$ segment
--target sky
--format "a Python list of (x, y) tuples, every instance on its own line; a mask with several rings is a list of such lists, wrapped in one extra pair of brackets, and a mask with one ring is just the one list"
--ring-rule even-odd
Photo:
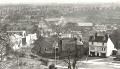
[(55, 3), (120, 3), (120, 0), (0, 0), (0, 4), (42, 4)]

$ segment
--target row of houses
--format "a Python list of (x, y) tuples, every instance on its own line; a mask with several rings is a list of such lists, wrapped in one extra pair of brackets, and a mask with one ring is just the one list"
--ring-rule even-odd
[(77, 22), (79, 21), (75, 22), (69, 22), (69, 20), (68, 20), (62, 16), (60, 18), (56, 18), (46, 19), (43, 17), (41, 17), (41, 21), (38, 22), (40, 23), (35, 25), (37, 25), (39, 30), (40, 30), (41, 36), (46, 37), (47, 37), (58, 34), (58, 31), (61, 36), (61, 38), (68, 37), (69, 38), (73, 38), (73, 37), (78, 35), (82, 36), (82, 32), (84, 31), (85, 32), (92, 30), (93, 24), (94, 23), (87, 23)]
[[(116, 49), (109, 35), (105, 34), (107, 35), (101, 35), (97, 33), (96, 34), (89, 37), (89, 56), (95, 56), (104, 57), (108, 57), (112, 55), (113, 50), (117, 50)], [(13, 44), (13, 49), (16, 50), (22, 48), (20, 47), (25, 47), (30, 46), (30, 44), (34, 42), (34, 40), (38, 39), (37, 38), (37, 34), (28, 34), (27, 36), (25, 31), (6, 31), (9, 33), (11, 42), (15, 44)], [(75, 43), (74, 39), (71, 39), (67, 37), (65, 38), (61, 38), (62, 40), (62, 44), (61, 46), (57, 44), (59, 43), (55, 42), (57, 41), (53, 42), (53, 46), (51, 47), (54, 47), (50, 49), (52, 50), (48, 50), (51, 48), (48, 47), (44, 47), (43, 49), (44, 53), (51, 53), (49, 52), (53, 53), (52, 52), (54, 53), (54, 51), (50, 51), (53, 50), (54, 50), (54, 48), (58, 49), (58, 51), (63, 50), (61, 51), (65, 51), (69, 49), (73, 50), (74, 49), (75, 51)], [(77, 39), (77, 44), (78, 46), (81, 45), (83, 46), (84, 45), (82, 39), (81, 41), (81, 37), (76, 37)]]
[[(101, 57), (108, 57), (112, 55), (113, 53), (113, 51), (117, 51), (117, 50), (114, 45), (109, 35), (101, 35), (103, 36), (97, 35), (92, 35), (94, 36), (90, 36), (89, 39), (89, 51), (88, 49), (89, 53), (88, 55), (91, 56), (96, 57), (94, 56)], [(73, 38), (62, 38), (61, 42), (62, 40), (62, 45), (57, 44), (57, 42), (54, 42), (52, 47), (50, 51), (47, 46), (45, 49), (45, 51), (43, 47), (42, 51), (43, 49), (45, 54), (46, 53), (48, 52), (49, 54), (50, 52), (54, 53), (54, 49), (57, 49), (57, 51), (64, 52), (65, 55), (66, 52), (64, 51), (71, 50), (69, 51), (74, 52), (74, 50), (77, 50), (75, 48), (76, 44), (79, 50), (80, 53), (82, 49), (82, 55), (85, 47), (85, 46), (83, 42), (83, 40), (82, 40), (77, 37), (77, 44)], [(68, 56), (68, 51), (67, 54)]]
[(110, 25), (112, 24), (96, 24), (95, 26), (94, 24), (93, 30), (97, 31), (98, 32), (102, 32), (103, 31), (107, 32), (111, 31), (112, 33), (112, 31), (117, 29), (118, 27), (118, 25), (116, 24)]
[[(63, 17), (62, 15), (60, 18), (47, 18), (41, 17), (41, 20), (40, 20), (38, 25), (37, 23), (39, 30), (41, 30), (41, 34), (44, 36), (48, 36), (48, 37), (55, 34), (56, 32), (57, 34), (56, 30), (62, 33), (63, 36), (64, 34), (63, 38), (65, 35), (70, 37), (70, 35), (74, 34), (73, 31), (77, 31), (74, 33), (79, 32), (81, 32), (82, 35), (84, 33), (85, 35), (85, 32), (89, 32), (90, 35), (92, 30), (93, 32), (91, 33), (96, 32), (106, 32), (110, 34), (114, 31), (112, 30), (116, 30), (118, 28), (118, 24), (117, 26), (116, 24), (111, 26), (110, 24), (96, 24), (88, 22), (75, 21), (79, 19), (71, 19), (67, 18), (69, 19)], [(55, 26), (60, 26), (60, 28), (56, 28)], [(61, 30), (63, 31), (60, 31)], [(50, 33), (47, 33), (48, 32)]]
[[(89, 54), (90, 56), (104, 56), (105, 57), (105, 56), (109, 56), (112, 55), (112, 51), (117, 49), (115, 49), (113, 42), (111, 41), (111, 38), (109, 37), (109, 35), (105, 35), (105, 34), (104, 35), (97, 34), (97, 35), (91, 35), (90, 37), (86, 37), (89, 38)], [(76, 28), (78, 26), (80, 27), (79, 30), (76, 31), (70, 31), (70, 32), (61, 33), (61, 38), (72, 38), (72, 37), (77, 37), (78, 38), (78, 36), (82, 38), (82, 32), (81, 31), (79, 31), (81, 27), (81, 28), (84, 27), (85, 30), (85, 26), (87, 28), (91, 27), (91, 28), (95, 29), (96, 32), (102, 32), (103, 33), (103, 32), (106, 32), (108, 30), (107, 25), (95, 25), (95, 26), (92, 23), (73, 23), (73, 24), (71, 24), (72, 26), (76, 24)], [(39, 27), (41, 27), (41, 28), (49, 28), (47, 27), (48, 25), (45, 24), (44, 22), (43, 22), (39, 24), (40, 26)], [(64, 20), (65, 20), (62, 16), (61, 21), (58, 20), (57, 22), (60, 24), (59, 22), (63, 23), (61, 21)], [(70, 23), (65, 23), (65, 24), (70, 24)], [(67, 22), (67, 21), (64, 21), (64, 22)], [(52, 22), (54, 22), (53, 20)], [(73, 28), (74, 30), (75, 28)], [(80, 33), (77, 33), (80, 32)], [(41, 25), (41, 24), (43, 24)], [(43, 26), (43, 25), (45, 25)], [(75, 33), (75, 32), (77, 32)], [(76, 34), (78, 34), (76, 35)], [(50, 20), (49, 20), (50, 21)], [(56, 21), (55, 21), (56, 22)], [(93, 27), (94, 26), (94, 27)], [(72, 27), (71, 27), (72, 28)], [(70, 28), (69, 28), (70, 29)], [(52, 30), (51, 31), (52, 31)]]
[[(112, 42), (110, 37), (105, 35), (102, 35), (102, 36), (98, 34), (93, 36), (88, 37), (89, 39), (89, 55), (92, 56), (110, 56), (112, 52), (112, 50), (115, 50), (114, 45)], [(34, 42), (32, 41), (37, 39), (36, 35), (37, 37), (37, 34), (29, 34), (27, 35), (25, 31), (7, 31), (10, 35), (12, 42), (15, 43), (13, 47), (15, 50), (21, 48), (19, 47), (30, 46), (31, 42), (32, 43)], [(63, 43), (62, 48), (58, 47), (59, 48), (63, 50), (64, 48), (65, 50), (64, 46), (65, 48), (64, 42), (65, 42), (69, 43), (68, 45), (65, 46), (69, 46), (70, 46), (70, 45), (70, 42), (68, 42), (69, 40), (74, 38), (75, 37), (79, 40), (79, 38), (80, 38), (84, 37), (81, 35), (83, 35), (81, 31), (80, 30), (81, 27), (85, 28), (86, 26), (86, 28), (91, 27), (92, 29), (93, 25), (92, 23), (71, 23), (73, 24), (69, 23), (64, 23), (66, 24), (70, 24), (71, 28), (75, 29), (77, 31), (72, 30), (68, 32), (63, 32), (59, 34), (61, 35), (60, 38), (65, 40), (63, 40)], [(38, 25), (39, 31), (40, 29), (41, 36), (45, 37), (49, 37), (48, 34), (51, 35), (49, 34), (53, 35), (55, 35), (58, 33), (54, 32), (54, 31), (51, 27), (51, 25), (47, 23), (49, 21), (47, 21), (43, 18), (41, 18), (41, 20)], [(62, 16), (61, 19), (57, 20), (57, 23), (55, 20), (55, 24), (57, 24), (61, 25), (63, 21), (66, 22)], [(44, 51), (47, 51), (48, 53), (48, 50), (46, 47)], [(76, 25), (75, 28), (71, 26)], [(68, 48), (71, 48), (75, 45), (71, 45), (73, 46)], [(65, 38), (70, 38), (68, 39), (64, 39)], [(68, 28), (70, 29), (69, 25)], [(79, 44), (79, 41), (78, 42), (77, 44)], [(49, 32), (51, 33), (46, 33)], [(77, 27), (78, 26), (80, 27)], [(81, 41), (80, 42), (81, 44)]]

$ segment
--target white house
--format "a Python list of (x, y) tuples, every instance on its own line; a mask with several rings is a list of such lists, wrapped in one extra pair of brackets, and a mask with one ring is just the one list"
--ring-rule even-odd
[(26, 40), (27, 46), (30, 46), (30, 44), (34, 43), (35, 40), (37, 40), (37, 34), (35, 33), (33, 34), (29, 34), (26, 36)]
[(20, 49), (22, 46), (22, 37), (16, 34), (14, 34), (10, 36), (10, 40), (12, 44), (13, 47), (11, 47), (15, 50)]
[(20, 49), (22, 47), (26, 45), (26, 31), (7, 31), (7, 32), (10, 36), (10, 40), (14, 50)]
[(90, 36), (89, 41), (89, 55), (92, 56), (106, 57), (108, 57), (112, 55), (112, 51), (115, 50), (114, 44), (113, 43), (108, 35), (100, 36), (98, 36), (97, 34), (93, 36)]

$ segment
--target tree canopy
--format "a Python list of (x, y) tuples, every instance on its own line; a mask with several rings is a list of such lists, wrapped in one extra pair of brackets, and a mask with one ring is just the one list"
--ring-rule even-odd
[(112, 40), (114, 44), (117, 49), (120, 49), (120, 29), (117, 29), (116, 31), (115, 29), (111, 35), (111, 40)]

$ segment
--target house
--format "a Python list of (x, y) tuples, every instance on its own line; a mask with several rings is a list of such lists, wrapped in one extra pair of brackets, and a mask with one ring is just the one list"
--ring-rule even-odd
[(21, 36), (17, 34), (14, 34), (10, 36), (10, 40), (11, 44), (13, 47), (11, 47), (15, 50), (20, 49), (22, 46), (22, 37)]
[(35, 40), (37, 40), (37, 34), (35, 33), (33, 34), (28, 34), (26, 37), (26, 45), (29, 46), (34, 43)]
[(105, 36), (101, 35), (103, 36), (97, 34), (97, 32), (94, 36), (90, 36), (89, 41), (89, 55), (92, 56), (106, 57), (108, 57), (112, 55), (112, 51), (115, 49), (114, 46), (113, 42), (112, 42), (110, 37), (107, 35), (103, 35)]
[(26, 31), (7, 31), (7, 32), (9, 35), (10, 40), (13, 45), (13, 49), (16, 50), (20, 48), (25, 46), (26, 44)]

